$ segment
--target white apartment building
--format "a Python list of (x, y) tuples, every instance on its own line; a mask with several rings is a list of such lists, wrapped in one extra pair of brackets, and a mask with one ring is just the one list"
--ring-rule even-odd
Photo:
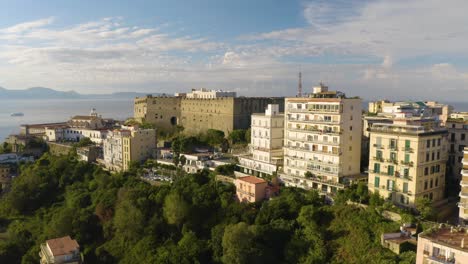
[(211, 99), (223, 97), (236, 97), (236, 92), (225, 91), (219, 90), (210, 90), (203, 88), (202, 88), (198, 90), (194, 89), (189, 93), (188, 92), (185, 96), (188, 98), (194, 98)]
[(90, 139), (93, 142), (97, 144), (102, 144), (107, 135), (108, 131), (107, 129), (88, 129), (84, 128), (64, 127), (58, 127), (48, 128), (48, 126), (45, 130), (45, 139), (48, 141), (55, 142), (68, 141), (77, 142), (86, 137)]
[(328, 91), (328, 87), (321, 84), (319, 87), (314, 87), (314, 91), (309, 97), (297, 98), (286, 98), (285, 107), (284, 171), (280, 174), (281, 180), (288, 186), (293, 186), (308, 189), (315, 189), (325, 193), (333, 193), (345, 186), (347, 179), (360, 174), (361, 141), (362, 127), (362, 101), (358, 98), (347, 98), (343, 93), (335, 91)]
[(270, 103), (264, 113), (257, 113), (252, 115), (251, 122), (251, 134), (250, 153), (247, 155), (243, 155), (239, 156), (239, 166), (244, 173), (262, 177), (276, 173), (278, 169), (282, 164), (283, 160), (283, 155), (284, 125), (284, 114), (279, 112), (279, 105)]

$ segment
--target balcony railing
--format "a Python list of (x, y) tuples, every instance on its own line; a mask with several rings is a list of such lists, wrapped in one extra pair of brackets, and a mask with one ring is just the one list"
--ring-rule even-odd
[(327, 141), (319, 140), (315, 140), (311, 138), (301, 137), (303, 138), (295, 137), (288, 137), (287, 140), (298, 141), (310, 143), (324, 144), (327, 145), (337, 145), (341, 144), (339, 142)]
[(413, 153), (414, 152), (413, 148), (406, 147), (402, 147), (404, 148), (401, 148), (401, 150), (406, 152)]
[(311, 159), (307, 159), (303, 157), (297, 156), (285, 155), (285, 158), (293, 159), (294, 160), (305, 161), (309, 163), (324, 165), (329, 166), (335, 167), (339, 167), (341, 165), (339, 164), (328, 161), (317, 160)]
[(302, 122), (309, 123), (326, 124), (335, 124), (337, 125), (342, 123), (341, 121), (331, 120), (318, 119), (314, 119), (298, 118), (288, 117), (287, 121)]
[(297, 150), (310, 152), (311, 153), (323, 154), (328, 155), (332, 155), (339, 156), (343, 153), (339, 152), (325, 151), (313, 150), (309, 148), (297, 146), (286, 146), (285, 148)]
[(384, 162), (384, 159), (381, 157), (375, 157), (377, 156), (373, 157), (373, 160), (381, 162)]
[(388, 163), (392, 163), (397, 165), (398, 163), (399, 162), (395, 159), (387, 159), (386, 162)]
[(385, 149), (385, 147), (383, 145), (379, 144), (373, 144), (373, 148), (374, 147), (378, 149)]
[(289, 108), (286, 110), (290, 113), (324, 113), (339, 114), (339, 110), (334, 110), (316, 109), (301, 109), (293, 108)]
[(410, 162), (404, 161), (402, 160), (400, 163), (405, 166), (413, 167), (414, 163), (412, 161), (408, 161)]
[(308, 133), (319, 134), (323, 134), (338, 135), (343, 134), (339, 131), (323, 130), (316, 128), (302, 128), (292, 127), (288, 127), (287, 130), (292, 131)]

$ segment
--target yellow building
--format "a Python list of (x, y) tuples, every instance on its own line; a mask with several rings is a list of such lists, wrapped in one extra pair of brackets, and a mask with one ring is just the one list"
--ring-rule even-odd
[(368, 187), (371, 192), (379, 192), (380, 195), (398, 205), (409, 207), (414, 207), (415, 200), (420, 197), (426, 197), (434, 201), (442, 200), (444, 196), (445, 176), (447, 157), (447, 129), (439, 127), (435, 119), (427, 118), (412, 118), (396, 117), (391, 124), (374, 124), (370, 129), (369, 178)]
[(346, 179), (360, 175), (361, 140), (362, 126), (361, 120), (362, 116), (362, 101), (358, 98), (347, 98), (342, 92), (328, 91), (328, 87), (321, 85), (314, 88), (314, 93), (307, 97), (286, 99), (285, 112), (284, 168), (280, 176), (281, 180), (288, 186), (293, 186), (308, 189), (315, 189), (325, 193), (334, 193), (345, 186)]
[(176, 97), (168, 96), (155, 96), (147, 95), (149, 96), (135, 98), (134, 103), (134, 118), (139, 122), (144, 122), (154, 124), (158, 130), (167, 131), (172, 131), (179, 122), (180, 116), (181, 97), (177, 96)]
[(263, 113), (268, 104), (279, 104), (282, 111), (284, 104), (284, 98), (244, 97), (236, 97), (235, 93), (231, 92), (215, 91), (196, 90), (186, 94), (177, 94), (181, 96), (172, 97), (164, 96), (154, 97), (149, 95), (145, 97), (136, 98), (134, 104), (134, 117), (137, 121), (150, 123), (155, 125), (158, 130), (167, 131), (174, 129), (176, 125), (180, 125), (184, 127), (186, 133), (193, 134), (204, 132), (209, 129), (214, 129), (223, 131), (226, 136), (235, 129), (245, 129), (249, 128), (252, 113)]
[(462, 224), (467, 225), (468, 223), (468, 147), (465, 147), (464, 151), (463, 164), (462, 162), (463, 166), (461, 173), (462, 173), (462, 178), (460, 183), (461, 187), (460, 197), (460, 201), (458, 205), (459, 207), (459, 212), (460, 224)]
[(136, 130), (131, 130), (129, 134), (123, 136), (122, 141), (122, 146), (123, 170), (128, 170), (131, 162), (134, 161), (142, 162), (149, 158), (154, 157), (157, 142), (156, 137), (156, 129), (138, 129)]
[(446, 123), (446, 126), (449, 132), (449, 153), (447, 169), (447, 179), (449, 195), (452, 196), (457, 196), (459, 183), (462, 177), (461, 173), (462, 169), (463, 150), (468, 144), (468, 112), (464, 117), (462, 113), (457, 113), (455, 118), (449, 118)]

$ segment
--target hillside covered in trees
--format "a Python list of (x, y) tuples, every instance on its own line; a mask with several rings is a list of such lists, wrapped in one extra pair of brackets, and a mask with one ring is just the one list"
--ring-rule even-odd
[(46, 154), (34, 164), (21, 166), (21, 175), (14, 179), (11, 190), (0, 199), (0, 226), (4, 235), (0, 238), (0, 263), (38, 263), (39, 245), (48, 239), (68, 235), (79, 242), (86, 263), (410, 263), (414, 262), (414, 252), (398, 256), (380, 246), (379, 241), (381, 232), (398, 230), (398, 223), (389, 222), (382, 218), (372, 206), (365, 210), (338, 201), (334, 206), (326, 205), (317, 193), (283, 187), (280, 196), (261, 204), (240, 204), (234, 201), (234, 186), (218, 183), (208, 172), (180, 177), (172, 185), (152, 186), (139, 180), (134, 171), (112, 175), (96, 166), (77, 161), (71, 156), (54, 157)]

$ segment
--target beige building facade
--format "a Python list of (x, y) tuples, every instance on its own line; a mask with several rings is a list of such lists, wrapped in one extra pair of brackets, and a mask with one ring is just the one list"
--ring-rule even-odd
[(462, 117), (456, 118), (449, 118), (446, 124), (446, 126), (449, 132), (449, 154), (447, 170), (447, 182), (452, 189), (458, 186), (462, 176), (461, 172), (463, 165), (462, 166), (463, 152), (464, 148), (468, 145), (468, 113), (466, 120)]
[(40, 245), (41, 252), (39, 252), (40, 260), (40, 264), (79, 264), (83, 262), (82, 257), (80, 253), (80, 247), (76, 240), (71, 239), (69, 235), (65, 237), (57, 238), (48, 240), (44, 243)]
[(414, 207), (416, 198), (426, 197), (436, 202), (444, 199), (445, 174), (447, 155), (447, 129), (438, 127), (438, 122), (433, 119), (412, 118), (394, 119), (393, 124), (374, 124), (370, 131), (369, 173), (368, 186), (370, 192), (378, 192), (381, 196), (390, 200), (395, 204), (407, 207)]
[(283, 161), (284, 122), (284, 114), (279, 112), (279, 105), (275, 105), (269, 104), (264, 114), (253, 114), (251, 118), (251, 134), (250, 153), (246, 155), (241, 155), (238, 157), (239, 161), (239, 166), (244, 173), (262, 177), (268, 175), (272, 175), (277, 172)]
[(462, 176), (460, 183), (461, 190), (460, 193), (460, 202), (458, 203), (459, 211), (459, 219), (460, 224), (464, 225), (468, 225), (468, 147), (465, 147), (464, 151), (464, 155), (462, 163), (463, 167), (461, 172)]
[(251, 203), (261, 201), (267, 198), (266, 196), (268, 184), (265, 180), (252, 176), (247, 176), (245, 177), (237, 178), (234, 182), (236, 189), (236, 194), (238, 201), (243, 202), (249, 202)]
[(156, 137), (156, 129), (137, 129), (137, 130), (133, 130), (128, 134), (124, 136), (122, 140), (123, 154), (122, 156), (123, 160), (123, 170), (128, 170), (131, 162), (135, 161), (142, 162), (149, 158), (155, 157), (156, 146), (157, 142)]
[(339, 189), (343, 188), (347, 177), (352, 177), (360, 174), (361, 141), (362, 127), (361, 119), (362, 115), (362, 101), (358, 98), (346, 98), (343, 93), (328, 91), (328, 87), (322, 85), (314, 88), (314, 92), (310, 97), (296, 98), (287, 98), (285, 106), (284, 164), (283, 171), (280, 175), (281, 180), (288, 186), (293, 186), (308, 189), (315, 189), (323, 193), (334, 193)]
[(155, 125), (158, 130), (165, 131), (172, 131), (180, 121), (181, 108), (181, 101), (182, 97), (178, 96), (173, 97), (171, 96), (157, 96), (147, 95), (149, 96), (135, 98), (134, 103), (134, 117), (137, 121), (142, 123), (144, 122), (149, 123)]
[(416, 264), (463, 264), (468, 263), (468, 245), (466, 244), (468, 240), (468, 233), (465, 228), (447, 227), (440, 226), (439, 228), (435, 227), (419, 234), (418, 237)]

